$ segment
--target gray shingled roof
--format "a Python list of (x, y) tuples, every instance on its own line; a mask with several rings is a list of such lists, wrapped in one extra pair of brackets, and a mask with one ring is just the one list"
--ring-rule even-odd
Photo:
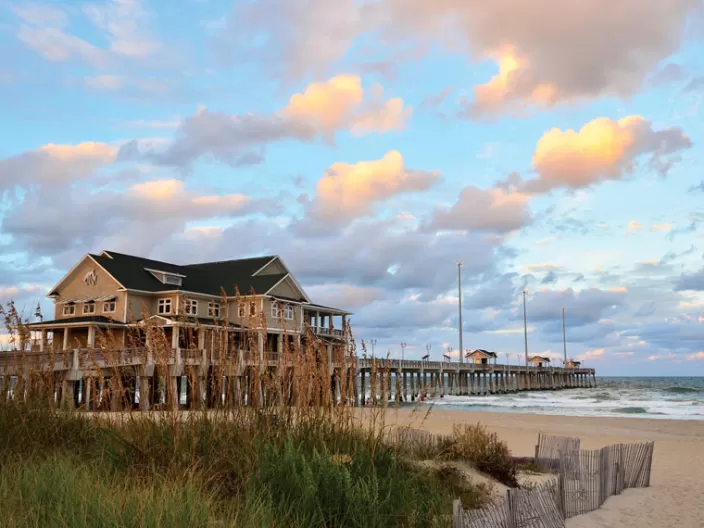
[[(94, 259), (111, 275), (127, 289), (157, 293), (163, 291), (179, 290), (220, 296), (223, 288), (227, 295), (234, 295), (237, 288), (242, 295), (249, 294), (253, 291), (258, 294), (264, 294), (285, 277), (285, 274), (253, 275), (275, 257), (267, 256), (217, 262), (183, 265), (178, 265), (115, 252), (107, 250), (108, 255), (89, 255)], [(155, 270), (185, 275), (181, 287), (164, 284), (146, 269)]]

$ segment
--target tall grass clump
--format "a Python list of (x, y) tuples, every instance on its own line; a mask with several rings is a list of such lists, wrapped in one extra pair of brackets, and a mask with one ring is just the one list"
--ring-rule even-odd
[(452, 443), (447, 457), (465, 461), (484, 473), (493, 477), (500, 482), (511, 487), (518, 487), (517, 472), (517, 466), (506, 443), (500, 440), (495, 433), (490, 433), (485, 427), (480, 424), (471, 425), (467, 424), (460, 425), (456, 423), (453, 427)]

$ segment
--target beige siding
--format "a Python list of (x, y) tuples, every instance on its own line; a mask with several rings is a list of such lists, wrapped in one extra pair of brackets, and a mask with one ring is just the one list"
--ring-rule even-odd
[(288, 272), (287, 271), (278, 259), (274, 259), (274, 260), (267, 264), (257, 275), (284, 274)]
[[(124, 317), (125, 301), (125, 293), (116, 291), (121, 287), (113, 278), (90, 258), (86, 257), (72, 272), (58, 288), (59, 300), (68, 300), (89, 298), (93, 299), (108, 296), (116, 296), (116, 308), (114, 313), (103, 313), (103, 302), (96, 303), (95, 313), (89, 315), (104, 315), (122, 321)], [(83, 304), (76, 304), (74, 316), (63, 316), (64, 304), (56, 303), (55, 308), (55, 318), (59, 319), (83, 315)], [(83, 277), (95, 269), (96, 283), (92, 285), (86, 284)]]
[(271, 295), (297, 299), (298, 298), (302, 298), (303, 296), (299, 289), (298, 289), (290, 278), (287, 278), (275, 287), (270, 293)]
[(128, 293), (127, 300), (127, 321), (138, 321), (151, 314), (153, 310), (153, 298), (150, 296), (132, 293)]

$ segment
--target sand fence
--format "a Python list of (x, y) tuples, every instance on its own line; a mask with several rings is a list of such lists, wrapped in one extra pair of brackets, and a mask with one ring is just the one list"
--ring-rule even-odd
[(564, 528), (566, 519), (598, 509), (608, 497), (620, 494), (625, 488), (640, 488), (649, 487), (654, 443), (624, 444), (610, 445), (597, 450), (579, 450), (580, 440), (576, 438), (541, 435), (536, 450), (536, 464), (546, 469), (557, 472), (555, 478), (530, 489), (508, 489), (505, 499), (484, 508), (464, 511), (459, 500), (455, 501), (453, 511), (453, 528)]

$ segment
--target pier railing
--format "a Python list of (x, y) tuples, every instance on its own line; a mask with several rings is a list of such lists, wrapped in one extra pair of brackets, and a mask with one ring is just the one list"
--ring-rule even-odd
[(511, 373), (526, 372), (556, 373), (560, 372), (586, 374), (594, 374), (596, 370), (589, 368), (555, 367), (536, 367), (532, 366), (496, 364), (491, 363), (483, 364), (479, 363), (417, 360), (407, 360), (376, 358), (357, 358), (357, 368), (368, 370), (372, 369), (397, 371), (401, 370), (448, 371), (477, 372), (507, 372)]
[[(292, 358), (295, 354), (284, 354), (274, 350), (267, 350), (260, 352), (249, 350), (244, 351), (236, 350), (225, 351), (194, 348), (177, 348), (159, 352), (158, 358), (146, 348), (133, 348), (114, 350), (107, 350), (99, 348), (84, 348), (80, 349), (37, 351), (0, 351), (0, 374), (21, 367), (36, 368), (46, 370), (79, 370), (85, 368), (106, 368), (153, 363), (203, 365), (219, 363), (223, 361), (236, 362), (243, 360), (245, 365), (264, 364), (270, 366), (275, 366), (280, 363), (282, 358)], [(333, 358), (333, 365), (354, 368), (357, 372), (372, 371), (451, 373), (540, 373), (552, 375), (566, 373), (594, 376), (595, 370), (586, 368), (540, 367), (514, 365), (465, 363), (441, 361), (385, 359), (347, 356)]]

